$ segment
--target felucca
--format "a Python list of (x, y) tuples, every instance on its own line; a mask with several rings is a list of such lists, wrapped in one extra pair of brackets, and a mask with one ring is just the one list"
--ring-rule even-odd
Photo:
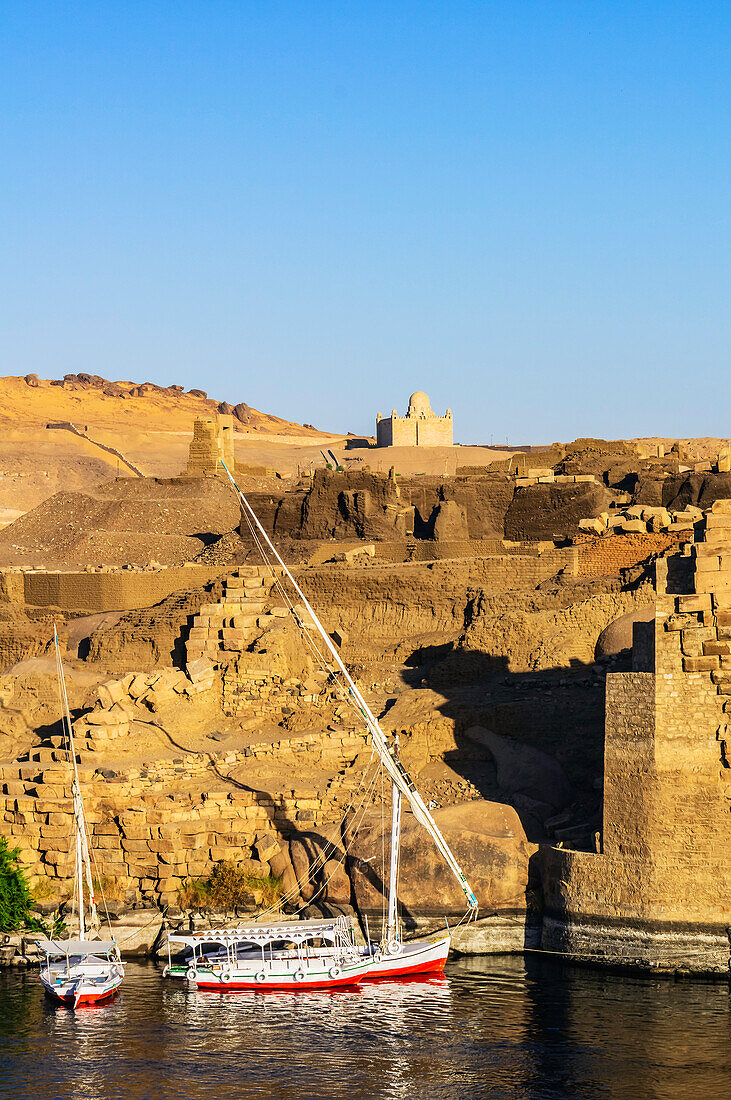
[[(451, 936), (443, 933), (420, 939), (405, 940), (398, 912), (398, 889), (402, 798), (406, 799), (415, 817), (431, 838), (465, 894), (468, 905), (466, 916), (471, 919), (477, 915), (478, 901), (455, 857), (398, 756), (397, 745), (392, 748), (374, 715), (347, 669), (336, 647), (224, 462), (220, 461), (235, 490), (255, 544), (275, 580), (278, 589), (311, 649), (363, 719), (382, 767), (391, 780), (393, 793), (387, 914), (380, 941), (357, 945), (353, 936), (348, 946), (348, 953), (354, 952), (368, 964), (362, 977), (366, 979), (390, 978), (442, 971), (450, 950)], [(204, 975), (201, 968), (217, 966), (225, 978), (213, 980), (213, 988), (242, 988), (237, 982), (240, 973), (239, 950), (245, 954), (252, 949), (251, 929), (229, 928), (213, 936), (201, 934), (207, 945), (199, 942), (198, 961), (186, 973), (188, 981), (211, 989), (211, 971)], [(270, 947), (268, 964), (264, 952), (262, 965), (256, 974), (256, 984), (261, 988), (277, 980), (274, 944), (281, 945), (282, 926), (257, 924), (257, 935), (265, 938)], [(285, 575), (306, 612), (308, 623), (296, 611), (289, 594), (277, 575), (277, 567)], [(318, 949), (311, 936), (307, 938), (307, 958), (315, 957)], [(184, 968), (170, 966), (167, 971), (172, 976)], [(331, 948), (323, 943), (322, 950), (327, 957)], [(322, 976), (322, 984), (327, 985), (327, 969)], [(193, 942), (179, 946), (196, 947)], [(318, 637), (310, 633), (310, 623)]]
[(46, 956), (46, 961), (40, 972), (40, 979), (45, 991), (54, 999), (75, 1008), (105, 1000), (113, 996), (123, 981), (124, 971), (116, 939), (102, 940), (90, 938), (88, 933), (97, 931), (100, 923), (96, 907), (89, 849), (87, 828), (79, 781), (74, 741), (64, 674), (57, 633), (54, 626), (54, 640), (62, 721), (72, 773), (71, 787), (74, 821), (74, 846), (75, 858), (73, 907), (78, 914), (78, 938), (62, 940), (41, 939), (37, 943)]

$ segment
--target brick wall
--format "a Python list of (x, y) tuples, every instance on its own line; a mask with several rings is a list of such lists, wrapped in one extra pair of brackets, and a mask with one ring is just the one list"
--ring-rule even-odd
[(578, 550), (577, 575), (585, 577), (612, 576), (643, 561), (653, 554), (662, 554), (677, 544), (678, 540), (676, 536), (663, 533), (649, 533), (647, 534), (617, 534), (594, 538), (589, 536), (574, 539), (574, 544)]

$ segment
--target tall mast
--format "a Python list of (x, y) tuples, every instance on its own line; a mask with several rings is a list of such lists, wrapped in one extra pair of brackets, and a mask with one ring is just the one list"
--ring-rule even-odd
[(94, 926), (98, 922), (88, 848), (87, 831), (79, 781), (74, 739), (62, 661), (56, 627), (54, 623), (54, 639), (59, 696), (62, 713), (62, 725), (65, 729), (72, 772), (72, 781), (71, 785), (73, 810), (75, 822), (75, 876), (78, 893), (79, 927), (79, 939), (83, 940), (86, 936), (84, 882), (88, 890), (90, 926)]
[(369, 731), (375, 749), (385, 769), (400, 792), (406, 797), (417, 820), (427, 831), (460, 885), (471, 909), (478, 910), (478, 901), (457, 861), (412, 780), (400, 761), (392, 753), (386, 737), (379, 724), (349, 673), (333, 643), (305, 595), (278, 552), (223, 460), (219, 459), (230, 480), (249, 519), (253, 523), (300, 598), (327, 650), (345, 680), (345, 684), (362, 716)]
[[(397, 898), (400, 857), (401, 805), (401, 792), (394, 782), (392, 789), (392, 817), (388, 904), (386, 928), (382, 938), (385, 945), (398, 937), (398, 925)], [(399, 745), (397, 736), (394, 748), (397, 755)]]

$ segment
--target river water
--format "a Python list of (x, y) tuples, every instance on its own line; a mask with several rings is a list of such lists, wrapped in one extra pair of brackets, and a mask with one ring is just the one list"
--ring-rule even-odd
[(444, 978), (371, 984), (332, 993), (207, 995), (163, 979), (155, 965), (129, 964), (123, 990), (111, 1004), (74, 1012), (45, 1000), (36, 973), (0, 973), (0, 1096), (22, 1100), (193, 1100), (235, 1098), (275, 1100), (435, 1100), (443, 1098), (531, 1098), (537, 1100), (610, 1097), (714, 1100), (731, 1096), (731, 1002), (728, 983), (658, 980), (605, 973), (512, 957), (450, 962)]

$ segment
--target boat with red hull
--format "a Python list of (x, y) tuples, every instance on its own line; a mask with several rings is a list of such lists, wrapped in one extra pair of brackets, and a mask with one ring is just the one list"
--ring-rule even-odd
[[(372, 941), (366, 927), (366, 944), (357, 944), (351, 923), (347, 937), (342, 928), (329, 941), (326, 935), (311, 932), (312, 921), (287, 922), (287, 943), (283, 943), (283, 926), (256, 924), (255, 930), (232, 928), (189, 936), (171, 935), (169, 943), (192, 952), (193, 964), (188, 966), (170, 959), (164, 973), (169, 977), (184, 977), (199, 989), (214, 990), (327, 988), (369, 980), (390, 979), (443, 972), (452, 940), (449, 934), (405, 941), (398, 906), (402, 797), (406, 799), (416, 820), (424, 827), (465, 894), (471, 918), (478, 913), (478, 902), (456, 858), (398, 756), (398, 736), (391, 744), (346, 667), (336, 646), (223, 461), (219, 460), (239, 498), (242, 517), (284, 603), (312, 653), (344, 699), (350, 701), (369, 733), (373, 750), (392, 785), (392, 818), (387, 910), (383, 915), (380, 943)], [(292, 904), (297, 897), (306, 897), (310, 906), (327, 888), (328, 880), (315, 887), (312, 876), (332, 862), (341, 868), (348, 849), (336, 860), (339, 843), (329, 842), (309, 869), (307, 882), (298, 882), (278, 904)], [(283, 581), (285, 576), (300, 603), (296, 605)], [(288, 969), (296, 953), (301, 965)], [(335, 951), (343, 956), (333, 962)]]
[(46, 955), (46, 963), (41, 969), (39, 977), (46, 993), (51, 999), (73, 1008), (101, 1003), (110, 999), (116, 994), (122, 982), (124, 971), (116, 941), (78, 940), (39, 940), (38, 945)]
[[(328, 920), (307, 920), (245, 925), (234, 928), (185, 935), (171, 934), (168, 938), (169, 961), (163, 976), (184, 976), (189, 984), (202, 991), (225, 993), (247, 991), (296, 991), (334, 989), (358, 984), (369, 970), (372, 961), (360, 952), (354, 941), (352, 918), (339, 917)], [(172, 963), (172, 952), (175, 947), (190, 952), (184, 963)]]

